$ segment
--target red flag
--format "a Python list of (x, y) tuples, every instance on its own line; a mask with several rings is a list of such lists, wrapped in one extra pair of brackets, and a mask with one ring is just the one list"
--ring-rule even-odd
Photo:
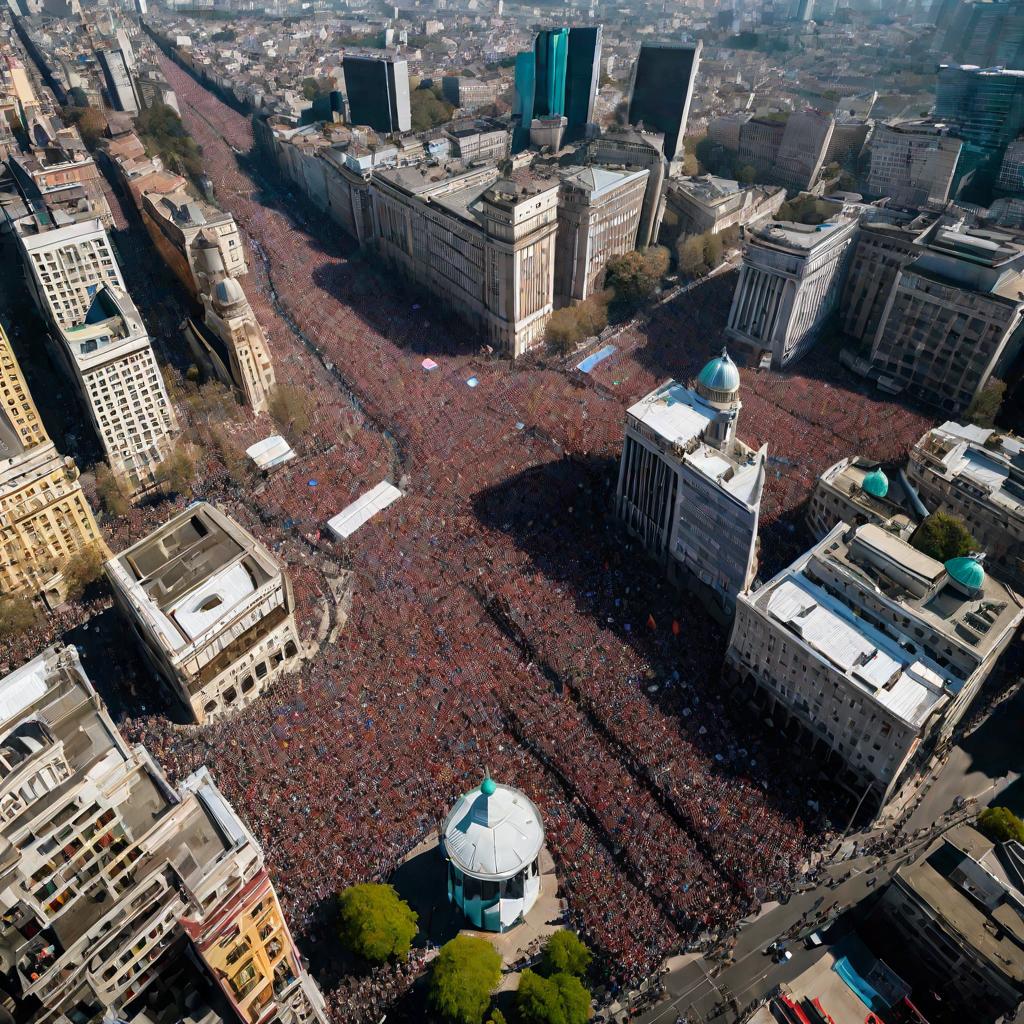
[(681, 633), (681, 627), (679, 621), (674, 619), (672, 623), (672, 632), (675, 637), (679, 637)]
[(647, 622), (648, 628), (652, 630), (656, 630), (657, 626), (652, 614), (649, 614)]

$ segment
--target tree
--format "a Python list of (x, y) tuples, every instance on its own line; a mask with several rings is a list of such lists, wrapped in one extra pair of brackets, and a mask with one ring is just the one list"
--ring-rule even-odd
[(169, 494), (184, 494), (196, 478), (196, 458), (191, 446), (183, 442), (178, 444), (173, 451), (158, 467), (155, 475), (158, 481)]
[(495, 1008), (489, 1013), (487, 1024), (507, 1024), (504, 1014), (499, 1009)]
[(426, 131), (451, 120), (455, 107), (444, 99), (439, 86), (427, 87), (422, 85), (411, 92), (410, 99), (411, 127), (414, 132)]
[(724, 254), (723, 242), (715, 232), (708, 232), (704, 234), (703, 247), (704, 260), (709, 270), (717, 268), (722, 262)]
[(658, 245), (641, 251), (631, 251), (609, 259), (606, 269), (606, 284), (614, 291), (616, 301), (628, 309), (635, 309), (652, 298), (662, 278), (668, 270), (670, 260), (668, 250)]
[(547, 979), (526, 968), (522, 973), (516, 995), (515, 1006), (521, 1024), (585, 1024), (591, 1013), (591, 997), (578, 978), (566, 973), (556, 973)]
[(105, 135), (107, 128), (107, 121), (105, 115), (99, 109), (86, 105), (62, 108), (61, 117), (65, 124), (76, 126), (86, 147), (90, 150), (94, 148), (98, 140)]
[(480, 1024), (490, 1001), (490, 995), (501, 979), (501, 957), (490, 943), (485, 940), (465, 935), (458, 935), (442, 947), (430, 975), (428, 997), (431, 1007), (446, 1021), (456, 1024)]
[(752, 165), (747, 164), (740, 167), (737, 172), (737, 181), (741, 184), (748, 186), (755, 184), (757, 176), (757, 171)]
[(418, 916), (390, 885), (367, 883), (349, 887), (339, 894), (339, 935), (344, 946), (353, 953), (373, 963), (382, 963), (392, 957), (405, 957), (418, 930)]
[(931, 557), (943, 562), (966, 555), (978, 549), (978, 544), (961, 519), (953, 515), (940, 511), (929, 515), (918, 527), (910, 540), (913, 546)]
[(107, 513), (115, 517), (127, 514), (131, 507), (130, 495), (119, 477), (105, 464), (100, 464), (95, 471), (96, 488), (99, 499)]
[(545, 340), (551, 350), (561, 355), (570, 352), (584, 339), (598, 335), (608, 324), (608, 306), (611, 296), (611, 292), (600, 292), (592, 295), (577, 305), (565, 307), (552, 313), (546, 325)]
[(550, 936), (544, 946), (541, 959), (540, 973), (549, 976), (559, 973), (565, 973), (579, 977), (584, 977), (592, 959), (592, 955), (588, 947), (573, 931), (561, 930)]
[(38, 622), (38, 614), (32, 602), (27, 596), (19, 595), (0, 597), (0, 641), (9, 641), (25, 632)]
[(99, 545), (93, 544), (81, 549), (70, 558), (62, 572), (67, 600), (79, 600), (90, 585), (103, 575), (103, 555)]
[(984, 427), (993, 427), (1001, 409), (1007, 386), (1003, 380), (991, 377), (985, 385), (974, 397), (967, 411), (967, 417), (972, 423)]
[(686, 275), (699, 276), (703, 274), (707, 268), (705, 253), (704, 237), (700, 235), (681, 236), (677, 241), (677, 263), (680, 272)]
[(285, 430), (296, 436), (304, 434), (310, 425), (311, 401), (309, 393), (303, 389), (294, 385), (278, 383), (272, 390), (268, 403), (268, 409), (273, 419)]
[(988, 807), (979, 814), (977, 821), (979, 830), (990, 839), (996, 842), (1005, 842), (1013, 840), (1024, 843), (1024, 822), (1019, 817), (1006, 807)]
[(136, 119), (136, 128), (148, 154), (159, 156), (170, 169), (198, 178), (203, 171), (201, 151), (193, 138), (184, 127), (178, 114), (167, 104), (156, 102), (140, 113)]

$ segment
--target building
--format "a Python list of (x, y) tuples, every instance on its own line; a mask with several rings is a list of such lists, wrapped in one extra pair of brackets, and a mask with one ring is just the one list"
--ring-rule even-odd
[(603, 286), (605, 267), (610, 258), (634, 249), (647, 183), (648, 171), (613, 170), (593, 166), (563, 171), (558, 208), (554, 294), (559, 306), (584, 300)]
[(463, 119), (451, 122), (445, 129), (445, 135), (449, 141), (449, 151), (452, 158), (460, 160), (467, 167), (475, 163), (497, 163), (506, 159), (509, 155), (511, 138), (507, 125), (503, 122), (494, 118), (481, 117), (470, 119)]
[(138, 179), (142, 218), (161, 255), (186, 287), (196, 296), (202, 291), (204, 284), (200, 277), (205, 250), (212, 246), (217, 249), (224, 274), (234, 278), (244, 276), (248, 271), (244, 247), (238, 227), (232, 215), (192, 196), (183, 185), (167, 190), (164, 186), (163, 175)]
[(383, 134), (411, 131), (411, 111), (407, 60), (393, 55), (375, 56), (345, 52), (342, 62), (350, 124), (366, 125)]
[(111, 106), (116, 110), (134, 114), (138, 113), (140, 109), (139, 99), (135, 86), (129, 60), (122, 49), (112, 48), (96, 50), (96, 59), (102, 74), (106, 94)]
[(938, 67), (934, 116), (936, 120), (955, 124), (963, 145), (954, 181), (954, 192), (969, 181), (975, 172), (994, 177), (998, 173), (1006, 148), (1024, 132), (1024, 70), (944, 64)]
[(566, 76), (566, 92), (564, 113), (567, 119), (566, 140), (572, 142), (588, 135), (588, 127), (595, 123), (595, 103), (601, 75), (601, 60), (603, 27), (599, 25), (590, 27), (572, 27), (569, 31)]
[(0, 326), (0, 595), (24, 591), (31, 595), (42, 594), (50, 606), (59, 604), (64, 595), (62, 570), (76, 554), (94, 547), (103, 548), (103, 541), (78, 479), (79, 471), (73, 459), (61, 457), (46, 432), (6, 334)]
[(191, 319), (187, 323), (186, 334), (201, 365), (227, 386), (236, 388), (245, 404), (256, 414), (267, 410), (270, 396), (276, 380), (267, 340), (238, 281), (231, 277), (222, 277), (201, 295), (205, 315), (201, 326)]
[(327, 1024), (325, 1001), (302, 964), (256, 840), (225, 799), (204, 767), (186, 779), (178, 791), (173, 789), (145, 748), (125, 742), (84, 673), (74, 647), (53, 647), (0, 681), (2, 790), (0, 813), (4, 874), (0, 911), (5, 921), (5, 1002), (14, 1019), (117, 1020), (138, 1024), (166, 1019), (158, 1011), (169, 1004), (198, 1024), (234, 1019), (252, 1024), (271, 1019), (287, 1024)]
[(670, 178), (667, 184), (660, 242), (672, 245), (678, 238), (706, 233), (717, 234), (731, 228), (752, 227), (764, 220), (774, 218), (785, 199), (785, 189), (780, 186), (743, 186), (736, 181), (709, 175), (693, 178)]
[(106, 571), (116, 599), (150, 663), (177, 698), (183, 702), (198, 723), (220, 718), (253, 702), (274, 679), (297, 666), (300, 653), (291, 585), (283, 567), (255, 538), (216, 507), (204, 502), (195, 502), (159, 528), (106, 563)]
[(448, 865), (448, 898), (464, 915), (472, 927), (491, 932), (505, 932), (522, 922), (536, 903), (541, 893), (540, 855), (544, 845), (544, 831), (541, 816), (535, 804), (521, 791), (493, 781), (488, 774), (481, 784), (459, 798), (449, 812), (442, 829), (442, 851)]
[(945, 28), (939, 49), (945, 55), (949, 55), (960, 64), (986, 67), (1024, 68), (1024, 10), (1013, 0), (968, 0), (957, 4)]
[(840, 306), (844, 333), (870, 345), (882, 320), (889, 294), (901, 270), (921, 252), (920, 240), (934, 220), (922, 217), (904, 222), (874, 221), (862, 219), (856, 238)]
[(787, 120), (774, 163), (771, 167), (773, 179), (791, 189), (799, 191), (813, 189), (821, 179), (827, 156), (836, 127), (836, 121), (833, 116), (813, 109), (795, 112)]
[(441, 85), (444, 98), (454, 106), (468, 110), (492, 104), (496, 101), (504, 84), (500, 75), (490, 75), (469, 77), (465, 75), (445, 75), (442, 79)]
[(769, 712), (783, 731), (835, 766), (835, 781), (873, 802), (885, 803), (946, 741), (1024, 619), (1020, 597), (985, 573), (978, 560), (966, 558), (939, 563), (884, 527), (870, 523), (853, 528), (841, 522), (819, 542), (757, 591), (740, 594), (727, 656), (727, 678)]
[(587, 162), (608, 168), (647, 169), (648, 175), (643, 206), (637, 233), (636, 247), (641, 249), (650, 246), (658, 237), (664, 208), (663, 195), (665, 179), (664, 135), (628, 127), (615, 127), (609, 129), (589, 143)]
[(1024, 852), (1019, 843), (994, 844), (965, 823), (950, 830), (919, 861), (899, 867), (871, 916), (902, 950), (901, 970), (932, 993), (934, 998), (968, 1019), (980, 1021), (1011, 1020), (1024, 998)]
[(1004, 153), (996, 184), (997, 189), (1001, 192), (1016, 195), (1024, 194), (1024, 139), (1018, 139), (1008, 145)]
[(1020, 593), (1024, 591), (1024, 439), (998, 431), (949, 421), (925, 434), (910, 452), (906, 473), (930, 511), (944, 510), (961, 518), (987, 556), (986, 567)]
[(157, 467), (170, 453), (178, 427), (175, 414), (153, 352), (151, 342), (137, 309), (126, 291), (102, 284), (97, 289), (82, 321), (54, 331), (52, 336), (57, 352), (86, 409), (112, 470), (126, 483), (133, 494), (143, 493), (158, 485)]
[(855, 526), (870, 523), (889, 530), (905, 538), (909, 536), (915, 522), (891, 496), (889, 478), (876, 461), (855, 457), (847, 457), (827, 469), (819, 476), (809, 502), (806, 516), (809, 529), (815, 540), (821, 540), (839, 523)]
[(68, 328), (83, 322), (92, 302), (96, 289), (101, 285), (108, 285), (124, 292), (125, 286), (106, 231), (100, 219), (95, 218), (61, 227), (50, 227), (49, 217), (43, 213), (31, 214), (16, 221), (14, 225), (25, 265), (29, 289), (42, 316), (55, 328)]
[(912, 207), (940, 206), (948, 200), (963, 144), (949, 125), (921, 120), (894, 124), (877, 123), (872, 136), (867, 191), (872, 196), (888, 197), (895, 203)]
[(726, 352), (703, 367), (692, 389), (670, 380), (628, 409), (616, 496), (616, 513), (653, 556), (667, 567), (670, 577), (691, 586), (698, 594), (710, 596), (728, 615), (734, 610), (737, 596), (749, 587), (757, 574), (757, 528), (765, 478), (766, 448), (754, 452), (735, 437), (741, 405), (739, 371)]
[(542, 342), (547, 316), (552, 312), (559, 180), (516, 171), (515, 181), (501, 177), (493, 166), (449, 175), (439, 168), (422, 166), (381, 170), (374, 175), (372, 191), (374, 244), (384, 260), (482, 330), (486, 342), (515, 358)]
[(565, 28), (540, 31), (537, 36), (534, 45), (534, 82), (533, 117), (562, 117), (565, 113), (566, 84), (569, 41), (569, 30)]
[(741, 122), (738, 129), (739, 137), (737, 156), (737, 165), (753, 168), (758, 178), (763, 180), (772, 175), (778, 159), (790, 114), (765, 114), (753, 117), (746, 117)]
[(902, 390), (951, 414), (964, 410), (992, 376), (1002, 377), (1020, 350), (1024, 335), (1020, 329), (1024, 309), (1024, 245), (1003, 234), (936, 225), (919, 255), (901, 270), (889, 295), (871, 350), (871, 365), (891, 381), (890, 390)]
[(513, 153), (521, 152), (528, 147), (530, 126), (534, 118), (534, 109), (536, 82), (536, 59), (533, 51), (524, 51), (516, 55), (514, 68), (515, 98), (513, 109), (513, 140), (512, 149)]
[(836, 205), (832, 219), (816, 225), (775, 221), (747, 233), (742, 264), (728, 320), (726, 335), (758, 351), (770, 352), (773, 366), (783, 368), (812, 349), (829, 317), (838, 304), (857, 227), (857, 219), (845, 213)]
[(694, 81), (699, 66), (702, 44), (699, 40), (695, 45), (660, 43), (642, 43), (635, 69), (628, 109), (628, 124), (663, 133), (665, 158), (671, 163), (681, 158)]

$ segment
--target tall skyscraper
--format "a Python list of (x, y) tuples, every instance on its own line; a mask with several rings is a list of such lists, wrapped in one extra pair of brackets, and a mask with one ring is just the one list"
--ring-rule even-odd
[(566, 76), (566, 92), (564, 113), (568, 121), (565, 139), (572, 141), (585, 135), (587, 125), (594, 121), (594, 107), (599, 83), (603, 30), (602, 26), (589, 27), (574, 27), (569, 30), (568, 52)]
[(343, 59), (343, 71), (345, 79), (350, 123), (370, 126), (378, 132), (387, 133), (405, 132), (411, 130), (411, 111), (407, 60), (392, 55), (378, 56), (346, 54)]
[(670, 163), (681, 154), (694, 82), (699, 64), (703, 43), (699, 41), (694, 45), (666, 43), (642, 44), (635, 71), (628, 113), (628, 122), (664, 133), (665, 139), (664, 153)]
[(969, 0), (960, 3), (949, 19), (944, 32), (938, 35), (935, 48), (944, 57), (965, 65), (987, 67), (1024, 68), (1024, 6), (1017, 0)]
[(536, 59), (534, 51), (524, 51), (517, 54), (515, 65), (515, 105), (513, 113), (516, 122), (513, 133), (512, 149), (514, 153), (520, 152), (528, 146), (530, 125), (534, 115), (534, 102), (536, 75)]
[(536, 38), (534, 47), (535, 59), (534, 117), (559, 116), (565, 113), (567, 67), (569, 43), (569, 29), (562, 28), (541, 31)]
[(957, 134), (964, 142), (954, 181), (954, 191), (962, 185), (967, 177), (977, 171), (995, 176), (999, 169), (1007, 146), (1024, 132), (1024, 70), (951, 65), (939, 65), (936, 92), (935, 119), (957, 125)]

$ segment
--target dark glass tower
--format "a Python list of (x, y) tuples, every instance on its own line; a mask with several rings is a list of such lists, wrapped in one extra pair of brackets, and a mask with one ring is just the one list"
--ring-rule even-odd
[(536, 39), (534, 48), (535, 58), (535, 89), (533, 113), (535, 117), (556, 116), (565, 114), (566, 80), (569, 33), (565, 28), (540, 31)]
[(603, 26), (591, 27), (574, 27), (569, 30), (566, 78), (566, 92), (564, 113), (567, 118), (566, 141), (573, 141), (584, 136), (587, 124), (594, 120), (594, 107), (600, 76), (600, 66)]
[(345, 54), (343, 64), (350, 123), (372, 127), (375, 131), (386, 133), (409, 131), (411, 127), (411, 115), (407, 63), (404, 59), (399, 59)]
[(695, 45), (674, 44), (668, 43), (642, 44), (636, 67), (628, 114), (629, 123), (635, 126), (642, 123), (647, 129), (663, 133), (665, 138), (664, 150), (666, 158), (670, 162), (677, 158), (682, 149), (686, 123), (703, 43), (698, 41)]

